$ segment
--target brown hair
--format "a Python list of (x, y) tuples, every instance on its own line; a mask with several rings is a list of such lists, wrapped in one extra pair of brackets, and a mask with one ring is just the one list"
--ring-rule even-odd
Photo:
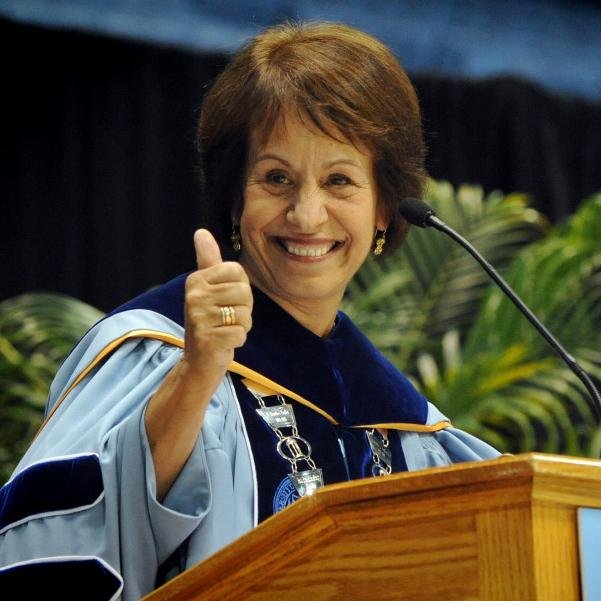
[(389, 49), (379, 41), (365, 33), (342, 24), (320, 23), (298, 24), (287, 23), (267, 29), (251, 40), (231, 61), (217, 79), (204, 100), (198, 130), (201, 175), (208, 226), (213, 232), (227, 256), (233, 216), (237, 218), (241, 213), (244, 178), (251, 133), (255, 131), (267, 137), (283, 112), (291, 107), (329, 136), (336, 129), (354, 143), (361, 142), (372, 151), (379, 203), (389, 223), (385, 250), (388, 254), (402, 242), (410, 225), (396, 211), (398, 200), (407, 196), (420, 197), (425, 180), (424, 149), (419, 106), (415, 91), (406, 74)]

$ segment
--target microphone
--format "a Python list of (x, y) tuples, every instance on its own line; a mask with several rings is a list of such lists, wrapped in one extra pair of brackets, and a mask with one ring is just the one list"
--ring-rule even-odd
[(435, 211), (424, 201), (414, 198), (403, 198), (397, 207), (401, 215), (410, 223), (422, 228), (433, 227), (446, 234), (457, 242), (473, 256), (493, 280), (560, 356), (571, 370), (582, 382), (591, 396), (597, 416), (601, 419), (601, 397), (591, 378), (553, 335), (510, 287), (509, 285), (471, 244), (443, 221), (437, 217)]

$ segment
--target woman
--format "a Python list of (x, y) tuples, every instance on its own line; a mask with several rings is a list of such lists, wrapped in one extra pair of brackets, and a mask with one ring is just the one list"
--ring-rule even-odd
[(413, 87), (388, 49), (368, 35), (342, 25), (280, 25), (259, 35), (238, 54), (215, 83), (204, 101), (198, 135), (209, 228), (195, 232), (196, 270), (125, 304), (89, 331), (63, 364), (50, 390), (46, 423), (4, 490), (0, 556), (3, 578), (18, 582), (22, 590), (43, 578), (45, 592), (54, 580), (60, 591), (63, 570), (86, 576), (100, 599), (137, 599), (171, 576), (208, 556), (298, 498), (332, 482), (498, 456), (490, 446), (456, 429), (412, 387), (408, 380), (382, 356), (339, 309), (346, 285), (372, 250), (377, 255), (392, 251), (402, 240), (409, 226), (394, 210), (400, 197), (421, 195), (425, 174), (419, 110)]

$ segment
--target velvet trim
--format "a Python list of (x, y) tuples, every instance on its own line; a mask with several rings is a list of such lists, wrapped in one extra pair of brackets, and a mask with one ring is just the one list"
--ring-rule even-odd
[(335, 328), (327, 338), (321, 338), (306, 329), (268, 297), (257, 289), (253, 289), (254, 300), (253, 313), (253, 325), (245, 345), (236, 351), (235, 360), (296, 392), (329, 413), (343, 426), (354, 426), (377, 423), (404, 423), (425, 424), (427, 417), (427, 401), (413, 386), (406, 377), (383, 356), (343, 312), (338, 312)]
[(0, 570), (0, 588), (8, 595), (12, 591), (11, 597), (22, 599), (58, 599), (65, 601), (109, 601), (115, 599), (122, 586), (122, 581), (118, 575), (107, 568), (106, 564), (95, 558), (88, 558), (80, 559), (68, 557), (16, 564)]
[(106, 315), (106, 317), (125, 311), (135, 309), (144, 309), (154, 311), (170, 319), (184, 328), (184, 315), (185, 281), (190, 273), (185, 273), (176, 277), (162, 285), (145, 292), (122, 304)]
[[(383, 356), (343, 312), (339, 311), (333, 332), (326, 338), (321, 338), (306, 329), (267, 296), (254, 287), (253, 325), (243, 348), (236, 349), (235, 360), (299, 394), (325, 410), (344, 426), (380, 423), (401, 423), (426, 424), (428, 410), (426, 400), (394, 365)], [(110, 315), (132, 309), (154, 310), (184, 327), (184, 293), (187, 274), (183, 274), (161, 286), (144, 293), (114, 310)], [(309, 361), (311, 377), (307, 377)]]
[(91, 505), (98, 500), (104, 489), (99, 459), (96, 455), (88, 454), (36, 463), (22, 471), (0, 489), (0, 531), (19, 522), (35, 517), (53, 513), (74, 511)]

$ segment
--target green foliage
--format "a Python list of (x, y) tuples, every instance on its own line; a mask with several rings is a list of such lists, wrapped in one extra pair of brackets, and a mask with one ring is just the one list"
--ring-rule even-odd
[[(385, 354), (414, 380), (417, 386), (456, 424), (505, 451), (524, 452), (533, 450), (599, 457), (601, 450), (601, 435), (584, 386), (468, 253), (439, 231), (413, 228), (405, 244), (385, 261), (369, 260), (349, 287), (343, 307)], [(427, 200), (446, 223), (465, 236), (508, 281), (515, 291), (590, 374), (601, 380), (601, 245), (597, 236), (601, 228), (601, 194), (583, 202), (577, 213), (566, 223), (552, 229), (544, 216), (528, 207), (525, 196), (494, 193), (485, 197), (478, 186), (462, 186), (456, 191), (446, 182), (431, 182)]]
[(0, 482), (4, 482), (9, 476), (14, 466), (29, 444), (41, 422), (50, 383), (62, 360), (83, 333), (102, 316), (101, 312), (80, 301), (62, 295), (49, 293), (29, 293), (0, 302), (0, 421)]

